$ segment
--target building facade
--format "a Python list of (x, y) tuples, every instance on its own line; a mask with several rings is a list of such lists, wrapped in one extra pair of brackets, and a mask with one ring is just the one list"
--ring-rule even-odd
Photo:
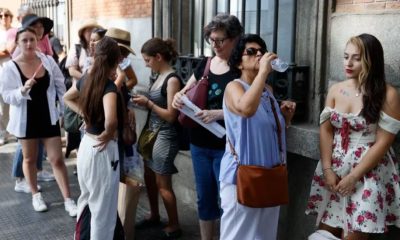
[[(400, 0), (314, 0), (184, 0), (68, 0), (54, 1), (28, 0), (24, 2), (38, 6), (37, 10), (54, 2), (58, 9), (63, 4), (63, 18), (59, 20), (57, 26), (62, 25), (65, 44), (70, 45), (77, 40), (77, 30), (82, 23), (88, 19), (95, 19), (106, 28), (111, 26), (126, 29), (132, 33), (132, 47), (138, 55), (131, 57), (141, 86), (145, 88), (148, 83), (149, 70), (145, 68), (140, 52), (141, 45), (152, 36), (176, 39), (179, 51), (185, 56), (194, 57), (212, 54), (210, 48), (202, 37), (202, 29), (213, 16), (219, 13), (230, 13), (236, 15), (241, 21), (247, 33), (258, 33), (263, 37), (270, 49), (292, 64), (291, 73), (274, 76), (273, 84), (279, 94), (282, 90), (281, 99), (290, 98), (299, 102), (298, 119), (288, 131), (288, 160), (291, 203), (287, 206), (282, 208), (280, 230), (282, 239), (303, 239), (314, 230), (315, 218), (304, 214), (311, 178), (319, 157), (319, 134), (318, 129), (319, 115), (324, 105), (325, 96), (330, 85), (344, 79), (343, 63), (343, 53), (346, 42), (352, 36), (364, 33), (371, 33), (381, 41), (384, 49), (387, 81), (400, 89), (400, 42), (398, 38), (400, 30)], [(184, 201), (195, 204), (195, 193), (191, 163), (189, 153), (184, 152), (178, 155), (177, 165), (180, 171), (174, 182), (177, 186), (177, 196)], [(394, 147), (399, 154), (398, 140)], [(45, 16), (52, 11), (40, 11)], [(143, 123), (145, 114), (139, 117)], [(180, 67), (187, 69), (189, 63)]]

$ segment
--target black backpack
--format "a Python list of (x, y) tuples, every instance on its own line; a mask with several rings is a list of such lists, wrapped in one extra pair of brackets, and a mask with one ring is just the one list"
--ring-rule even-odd
[[(67, 57), (66, 55), (61, 61), (59, 64), (59, 67), (64, 77), (64, 83), (66, 87), (67, 91), (72, 85), (73, 80), (72, 75), (71, 77), (68, 70), (65, 66)], [(79, 57), (81, 53), (82, 48), (81, 44), (75, 44), (75, 47), (76, 55), (79, 59)]]

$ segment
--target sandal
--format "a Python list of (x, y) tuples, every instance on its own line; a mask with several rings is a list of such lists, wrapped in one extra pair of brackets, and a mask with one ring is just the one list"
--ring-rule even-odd
[(157, 220), (149, 219), (144, 219), (135, 224), (135, 229), (145, 229), (155, 227), (161, 226), (162, 222), (158, 219)]

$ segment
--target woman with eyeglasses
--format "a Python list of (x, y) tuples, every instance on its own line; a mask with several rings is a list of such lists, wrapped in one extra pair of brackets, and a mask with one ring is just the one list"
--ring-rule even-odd
[(234, 157), (232, 147), (236, 153), (242, 165), (256, 165), (270, 168), (286, 160), (280, 158), (286, 155), (285, 130), (294, 114), (296, 103), (284, 100), (279, 106), (273, 95), (272, 87), (265, 83), (268, 76), (272, 71), (271, 62), (277, 56), (273, 53), (268, 53), (264, 40), (254, 34), (249, 34), (242, 37), (233, 51), (228, 63), (240, 77), (229, 83), (225, 89), (223, 109), (225, 118), (227, 145), (226, 150), (221, 162), (220, 185), (221, 206), (223, 210), (221, 221), (221, 234), (220, 239), (229, 240), (253, 239), (276, 240), (279, 215), (279, 207), (263, 208), (252, 208), (239, 204), (237, 200), (236, 183), (237, 162)]
[[(216, 227), (215, 223), (220, 217), (222, 213), (219, 202), (219, 182), (220, 162), (225, 150), (225, 138), (219, 138), (201, 126), (190, 129), (190, 147), (194, 170), (197, 195), (198, 212), (200, 223), (201, 236), (203, 240), (212, 239)], [(243, 34), (243, 28), (237, 18), (233, 15), (221, 14), (214, 17), (210, 23), (204, 29), (204, 38), (211, 46), (215, 54), (211, 59), (210, 69), (208, 77), (209, 87), (206, 109), (200, 111), (197, 115), (203, 122), (208, 123), (217, 121), (223, 125), (224, 119), (222, 108), (223, 95), (225, 90), (226, 85), (238, 76), (231, 69), (227, 63), (231, 53), (238, 39)], [(183, 105), (181, 98), (189, 88), (199, 80), (203, 75), (206, 65), (208, 59), (206, 57), (200, 64), (183, 89), (174, 96), (173, 107), (179, 109)]]

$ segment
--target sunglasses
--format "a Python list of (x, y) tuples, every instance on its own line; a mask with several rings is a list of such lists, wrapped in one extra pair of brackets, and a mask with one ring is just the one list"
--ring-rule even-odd
[(4, 14), (0, 14), (0, 19), (2, 19), (4, 15), (5, 18), (10, 17), (10, 16), (11, 15), (7, 14), (2, 15)]
[(246, 49), (245, 50), (245, 51), (243, 55), (252, 56), (256, 56), (258, 52), (260, 52), (262, 56), (263, 55), (264, 55), (266, 51), (265, 49), (261, 48), (255, 48), (251, 47)]

